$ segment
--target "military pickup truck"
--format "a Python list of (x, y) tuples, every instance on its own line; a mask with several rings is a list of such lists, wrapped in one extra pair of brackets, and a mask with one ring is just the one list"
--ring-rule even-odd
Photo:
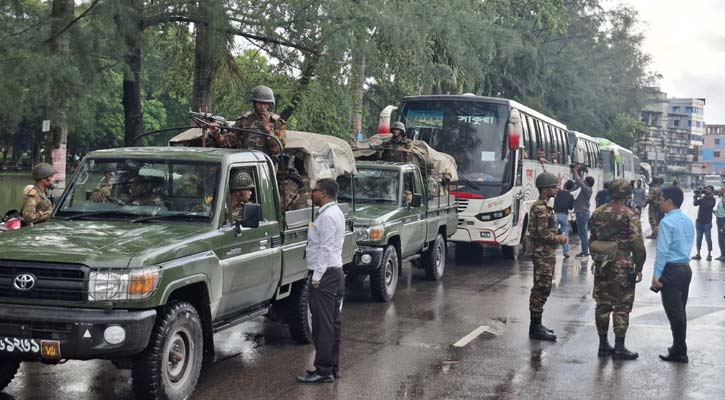
[[(22, 362), (37, 361), (52, 365), (68, 359), (109, 359), (118, 367), (132, 369), (133, 388), (138, 398), (185, 399), (193, 392), (204, 361), (214, 356), (213, 333), (262, 315), (288, 324), (291, 335), (297, 342), (308, 343), (311, 337), (307, 302), (308, 272), (303, 258), (312, 210), (307, 208), (286, 212), (280, 207), (280, 194), (270, 158), (260, 151), (207, 148), (171, 147), (141, 147), (93, 151), (84, 160), (57, 202), (53, 221), (0, 234), (0, 386), (7, 387)], [(236, 189), (235, 177), (240, 175), (253, 180), (244, 184), (250, 198), (240, 210), (230, 189)], [(344, 262), (352, 262), (355, 246), (350, 218), (343, 254)]]
[[(394, 162), (375, 160), (384, 143), (366, 149), (366, 143), (358, 144), (354, 150), (357, 160), (357, 173), (354, 177), (354, 191), (348, 180), (339, 178), (342, 199), (354, 200), (354, 227), (358, 253), (353, 264), (346, 265), (346, 273), (351, 277), (365, 278), (369, 274), (371, 295), (377, 300), (387, 302), (393, 300), (403, 261), (413, 261), (414, 265), (425, 270), (428, 279), (437, 280), (443, 276), (445, 268), (447, 239), (455, 232), (457, 224), (457, 209), (455, 200), (441, 184), (442, 177), (440, 166), (446, 165), (446, 181), (456, 177), (455, 163), (450, 156), (435, 151), (422, 141), (415, 141), (411, 155), (417, 162)], [(375, 161), (358, 161), (364, 159)]]

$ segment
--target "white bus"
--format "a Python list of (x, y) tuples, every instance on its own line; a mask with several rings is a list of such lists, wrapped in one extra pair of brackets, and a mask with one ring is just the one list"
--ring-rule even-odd
[[(508, 258), (516, 257), (528, 222), (530, 205), (539, 197), (534, 180), (543, 171), (554, 173), (563, 182), (571, 178), (570, 163), (575, 161), (588, 165), (590, 174), (597, 174), (601, 163), (597, 142), (588, 136), (575, 132), (569, 132), (565, 125), (512, 100), (471, 95), (405, 96), (398, 112), (398, 118), (406, 124), (409, 136), (428, 142), (433, 148), (451, 155), (457, 160), (459, 180), (457, 191), (459, 219), (458, 228), (450, 240), (490, 246), (502, 246), (503, 255)], [(595, 175), (595, 192), (601, 185), (601, 180)], [(546, 161), (540, 163), (537, 153)]]
[(609, 182), (615, 179), (623, 179), (630, 181), (641, 179), (640, 166), (639, 158), (631, 151), (605, 138), (597, 138), (600, 148), (603, 165), (604, 182)]

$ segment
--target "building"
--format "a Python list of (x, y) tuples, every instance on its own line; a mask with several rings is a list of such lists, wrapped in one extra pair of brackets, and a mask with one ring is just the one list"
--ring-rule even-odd
[(716, 174), (725, 175), (725, 125), (706, 125), (706, 131), (702, 151), (702, 163), (706, 168), (707, 174)]
[(699, 180), (701, 175), (705, 175), (707, 171), (700, 159), (700, 155), (705, 135), (704, 111), (705, 103), (705, 98), (667, 98), (667, 94), (656, 88), (649, 88), (648, 95), (648, 101), (642, 112), (642, 119), (647, 128), (647, 133), (636, 141), (635, 151), (643, 162), (649, 163), (653, 169), (653, 175), (663, 176), (667, 179), (677, 178), (683, 185), (692, 185)]

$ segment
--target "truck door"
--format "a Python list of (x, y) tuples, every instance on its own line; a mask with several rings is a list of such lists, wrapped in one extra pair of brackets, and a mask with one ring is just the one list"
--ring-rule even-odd
[[(260, 179), (260, 177), (268, 177), (266, 165), (261, 164), (257, 166), (244, 166), (234, 165), (230, 168), (227, 181), (226, 205), (222, 221), (222, 241), (219, 252), (223, 271), (223, 295), (220, 307), (222, 315), (228, 315), (269, 300), (273, 295), (281, 272), (281, 250), (280, 229), (277, 214), (273, 212), (274, 208), (268, 206), (267, 202), (278, 203), (273, 197), (275, 192), (269, 179)], [(242, 196), (243, 200), (262, 205), (262, 214), (260, 224), (255, 228), (242, 227), (240, 232), (235, 231), (233, 216), (238, 203), (238, 196)], [(254, 187), (237, 190), (239, 183), (234, 183), (235, 176), (245, 173), (253, 178)]]
[[(427, 202), (421, 180), (420, 176), (413, 171), (406, 171), (403, 176), (402, 195), (402, 206), (406, 209), (401, 234), (401, 249), (402, 257), (407, 257), (416, 253), (423, 247), (426, 236), (425, 213), (425, 206)], [(419, 194), (424, 197), (419, 207), (414, 207), (410, 206), (410, 201), (413, 194)]]

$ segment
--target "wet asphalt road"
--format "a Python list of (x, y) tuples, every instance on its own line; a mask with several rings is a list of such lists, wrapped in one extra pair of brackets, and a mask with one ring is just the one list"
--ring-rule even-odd
[[(626, 362), (596, 357), (598, 337), (593, 323), (592, 276), (586, 259), (558, 259), (554, 288), (544, 313), (544, 323), (560, 335), (557, 343), (531, 341), (528, 337), (528, 296), (532, 281), (532, 266), (530, 260), (506, 261), (493, 251), (455, 263), (454, 248), (449, 246), (448, 267), (442, 282), (425, 281), (424, 273), (406, 264), (393, 303), (376, 303), (370, 300), (368, 283), (348, 289), (344, 305), (342, 367), (343, 378), (332, 385), (303, 385), (295, 383), (295, 376), (310, 367), (315, 352), (311, 345), (301, 346), (293, 343), (285, 326), (259, 319), (215, 335), (217, 360), (203, 370), (194, 399), (240, 398), (259, 399), (564, 399), (720, 399), (725, 398), (725, 263), (701, 261), (692, 263), (693, 275), (688, 306), (688, 340), (690, 363), (686, 365), (662, 363), (656, 355), (664, 353), (672, 341), (669, 326), (658, 296), (648, 290), (654, 259), (654, 241), (646, 240), (648, 255), (643, 282), (639, 284), (627, 339), (627, 347), (640, 353), (640, 359)], [(130, 372), (117, 370), (109, 361), (76, 362), (72, 361), (60, 366), (25, 364), (0, 399), (103, 399), (132, 398)], [(461, 348), (452, 345), (482, 325), (487, 330)], [(691, 196), (687, 197), (685, 210), (693, 219), (696, 213)], [(579, 247), (575, 242), (571, 253), (575, 255)], [(721, 255), (716, 242), (714, 256)], [(648, 223), (643, 222), (645, 233), (649, 231)]]

